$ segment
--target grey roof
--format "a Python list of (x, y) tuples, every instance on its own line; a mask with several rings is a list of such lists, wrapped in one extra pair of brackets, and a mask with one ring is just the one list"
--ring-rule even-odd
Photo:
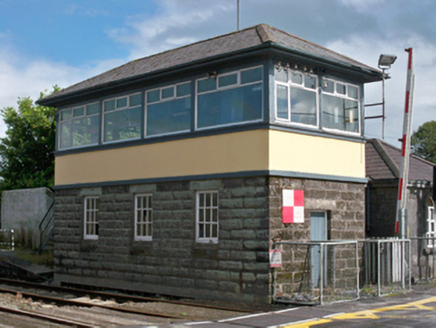
[[(366, 145), (366, 176), (374, 181), (379, 180), (394, 180), (399, 178), (400, 173), (401, 159), (402, 161), (401, 149), (395, 147), (379, 139), (368, 139)], [(433, 168), (434, 164), (419, 157), (412, 155), (411, 154), (409, 164), (409, 181), (424, 181), (433, 182)]]
[(41, 104), (51, 104), (58, 98), (118, 83), (135, 79), (185, 66), (189, 66), (201, 61), (210, 60), (233, 53), (248, 51), (264, 46), (271, 46), (280, 47), (289, 52), (310, 58), (321, 60), (327, 63), (359, 71), (370, 81), (381, 80), (381, 71), (366, 65), (316, 44), (310, 42), (265, 24), (261, 24), (256, 26), (228, 34), (209, 39), (157, 54), (132, 61), (94, 77), (69, 87), (47, 97), (40, 101)]

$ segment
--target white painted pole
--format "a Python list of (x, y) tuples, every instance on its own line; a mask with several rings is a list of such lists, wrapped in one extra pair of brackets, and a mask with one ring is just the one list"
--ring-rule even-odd
[(400, 170), (396, 219), (395, 230), (395, 234), (400, 234), (401, 239), (406, 238), (406, 230), (407, 190), (409, 166), (410, 146), (411, 133), (412, 113), (414, 79), (414, 77), (412, 54), (412, 47), (404, 50), (409, 53), (406, 88), (406, 96), (404, 117), (403, 124), (402, 147), (402, 160)]

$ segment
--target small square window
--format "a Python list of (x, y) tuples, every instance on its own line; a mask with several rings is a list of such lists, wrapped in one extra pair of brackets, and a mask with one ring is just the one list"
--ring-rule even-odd
[(69, 110), (65, 110), (61, 111), (60, 120), (62, 121), (70, 119), (72, 116), (72, 111), (70, 108)]
[(251, 69), (241, 71), (241, 84), (243, 84), (260, 81), (262, 80), (262, 67), (259, 67)]
[(142, 96), (139, 92), (138, 94), (131, 95), (129, 98), (129, 105), (130, 107), (137, 106), (142, 104)]
[(181, 97), (190, 95), (191, 91), (191, 83), (185, 83), (183, 84), (177, 85), (177, 89), (176, 94), (177, 97)]
[(173, 98), (174, 96), (174, 87), (169, 87), (171, 88), (166, 88), (162, 89), (162, 99), (169, 98)]
[(108, 100), (104, 102), (104, 111), (106, 112), (110, 111), (115, 110), (115, 99), (111, 99), (113, 100)]
[(301, 73), (295, 72), (291, 72), (291, 81), (292, 83), (302, 85), (303, 83), (303, 77)]
[(117, 108), (122, 108), (127, 107), (127, 97), (125, 97), (117, 99), (116, 104), (116, 108), (119, 109)]
[(336, 86), (336, 92), (339, 94), (345, 95), (346, 93), (346, 85), (339, 83), (337, 83)]
[(316, 82), (317, 80), (315, 76), (305, 75), (304, 76), (304, 84), (306, 88), (315, 89), (316, 89)]
[(149, 103), (156, 102), (160, 100), (160, 90), (155, 90), (147, 92), (147, 103)]
[(99, 114), (100, 110), (100, 104), (98, 103), (93, 103), (95, 104), (88, 105), (87, 108), (87, 115), (90, 115)]
[(73, 112), (73, 116), (76, 117), (83, 116), (85, 112), (85, 108), (84, 107), (80, 107), (78, 108), (74, 108)]
[(234, 74), (227, 75), (221, 76), (219, 77), (218, 82), (219, 87), (224, 87), (237, 84), (237, 75), (236, 73)]
[(216, 79), (212, 78), (207, 79), (199, 80), (197, 83), (198, 92), (204, 92), (214, 90), (216, 89)]
[(324, 80), (323, 83), (323, 91), (329, 93), (334, 93), (334, 82), (329, 80)]
[(358, 99), (358, 88), (354, 86), (349, 85), (348, 88), (348, 95), (349, 97), (354, 99)]

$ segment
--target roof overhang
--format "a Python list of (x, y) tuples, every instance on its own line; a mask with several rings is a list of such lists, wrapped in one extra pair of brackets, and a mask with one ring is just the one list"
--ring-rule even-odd
[(97, 85), (68, 93), (54, 94), (37, 101), (39, 105), (55, 107), (60, 107), (105, 95), (110, 92), (119, 92), (134, 87), (139, 87), (144, 86), (157, 79), (173, 78), (175, 74), (181, 76), (194, 72), (198, 72), (204, 69), (210, 70), (211, 67), (221, 67), (226, 64), (231, 63), (243, 62), (248, 59), (261, 58), (276, 58), (286, 56), (289, 60), (293, 60), (309, 64), (334, 74), (342, 75), (363, 83), (373, 82), (382, 80), (383, 73), (381, 71), (374, 69), (373, 70), (336, 61), (311, 54), (295, 50), (273, 42), (266, 42), (259, 45), (232, 52), (185, 63), (168, 68), (157, 70), (151, 72)]

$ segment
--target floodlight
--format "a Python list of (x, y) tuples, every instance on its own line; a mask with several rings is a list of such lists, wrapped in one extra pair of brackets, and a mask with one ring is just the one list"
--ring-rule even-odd
[(379, 58), (378, 64), (379, 68), (390, 68), (390, 66), (394, 63), (398, 56), (392, 55), (381, 54)]

